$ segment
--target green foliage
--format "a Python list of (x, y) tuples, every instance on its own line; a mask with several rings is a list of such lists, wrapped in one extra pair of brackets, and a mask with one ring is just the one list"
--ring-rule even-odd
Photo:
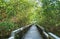
[[(39, 2), (37, 2), (34, 0), (30, 1), (32, 0), (8, 0), (10, 1), (4, 0), (0, 0), (0, 31), (1, 33), (4, 29), (4, 32), (7, 31), (11, 31), (15, 29), (19, 28), (28, 24), (32, 23), (36, 21), (36, 25), (37, 24), (44, 26), (47, 30), (48, 28), (48, 32), (50, 29), (57, 27), (59, 27), (60, 25), (60, 1), (58, 0), (39, 0)], [(42, 3), (42, 7), (39, 6), (40, 1)], [(7, 32), (9, 33), (11, 32)], [(53, 28), (51, 28), (51, 27), (52, 27)], [(53, 30), (51, 30), (51, 31), (52, 31)], [(3, 34), (2, 33), (2, 35), (3, 35)]]
[(5, 22), (0, 22), (0, 30), (3, 30), (1, 31), (5, 30), (9, 31), (10, 29), (14, 28), (14, 24), (10, 22), (4, 21)]

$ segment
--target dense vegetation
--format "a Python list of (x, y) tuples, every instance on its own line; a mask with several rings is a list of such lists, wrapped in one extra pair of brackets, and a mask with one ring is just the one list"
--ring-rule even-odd
[(10, 35), (11, 31), (26, 25), (33, 23), (35, 20), (36, 22), (36, 24), (38, 24), (44, 27), (45, 27), (46, 30), (54, 33), (58, 35), (60, 34), (60, 29), (59, 31), (60, 27), (60, 0), (0, 0), (0, 37), (3, 36), (3, 37), (8, 36)]

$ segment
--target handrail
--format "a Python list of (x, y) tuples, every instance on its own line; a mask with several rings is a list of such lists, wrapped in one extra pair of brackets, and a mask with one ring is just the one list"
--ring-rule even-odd
[(45, 34), (45, 36), (49, 39), (49, 38), (52, 39), (52, 38), (55, 39), (60, 39), (60, 37), (57, 36), (52, 33), (45, 30), (42, 26), (38, 25), (38, 27), (41, 27), (39, 28), (43, 30), (43, 34)]
[(15, 39), (15, 34), (18, 33), (26, 28), (30, 27), (30, 26), (34, 24), (30, 24), (30, 25), (25, 26), (13, 31), (12, 30), (11, 37), (7, 38), (10, 39)]
[(46, 38), (47, 39), (49, 39), (49, 35), (45, 32), (45, 30), (42, 26), (38, 25), (37, 25), (42, 31), (42, 32)]
[(60, 37), (59, 37), (54, 34), (50, 32), (48, 33), (52, 38), (56, 39), (60, 39)]
[(41, 26), (36, 24), (38, 27), (44, 31), (44, 28)]

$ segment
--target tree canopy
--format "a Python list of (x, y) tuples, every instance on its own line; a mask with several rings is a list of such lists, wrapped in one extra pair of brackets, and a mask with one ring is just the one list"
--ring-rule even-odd
[[(23, 26), (33, 23), (35, 20), (37, 25), (38, 24), (46, 28), (47, 31), (50, 31), (56, 33), (57, 35), (60, 34), (60, 29), (59, 31), (60, 27), (60, 0), (0, 0), (0, 36), (3, 36), (4, 33), (4, 37), (5, 36), (10, 34), (12, 30), (17, 29)], [(54, 31), (55, 30), (57, 31)], [(4, 31), (4, 32), (3, 33), (3, 31)]]

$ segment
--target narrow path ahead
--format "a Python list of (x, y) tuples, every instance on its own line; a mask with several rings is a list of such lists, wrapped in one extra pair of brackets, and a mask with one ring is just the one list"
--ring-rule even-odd
[(26, 34), (24, 35), (22, 39), (42, 39), (42, 38), (36, 26), (34, 25), (31, 27), (30, 28)]

